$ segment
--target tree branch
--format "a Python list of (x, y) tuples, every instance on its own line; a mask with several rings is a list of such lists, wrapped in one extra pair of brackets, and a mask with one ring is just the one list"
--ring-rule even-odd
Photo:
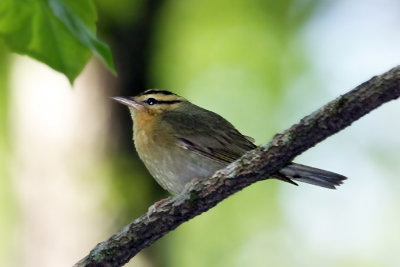
[(167, 233), (186, 221), (210, 209), (229, 196), (255, 182), (266, 179), (290, 162), (293, 158), (330, 136), (340, 131), (364, 115), (383, 104), (400, 96), (400, 65), (379, 76), (376, 76), (347, 93), (330, 102), (281, 134), (277, 134), (268, 144), (259, 147), (247, 153), (243, 157), (216, 173), (210, 178), (193, 183), (185, 193), (170, 198), (151, 212), (143, 215), (112, 236), (106, 241), (100, 243), (92, 250), (90, 254), (73, 266), (77, 267), (87, 266), (121, 266), (127, 262), (140, 251), (153, 243)]

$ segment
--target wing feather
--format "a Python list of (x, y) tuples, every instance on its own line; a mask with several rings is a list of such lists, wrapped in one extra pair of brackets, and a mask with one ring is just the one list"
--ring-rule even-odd
[(215, 113), (191, 104), (191, 108), (190, 112), (186, 112), (182, 117), (182, 111), (177, 112), (173, 111), (165, 114), (161, 121), (168, 124), (167, 127), (172, 128), (178, 145), (202, 156), (224, 163), (230, 163), (241, 157), (244, 153), (257, 147), (251, 142), (249, 137), (243, 135), (230, 123), (222, 117)]

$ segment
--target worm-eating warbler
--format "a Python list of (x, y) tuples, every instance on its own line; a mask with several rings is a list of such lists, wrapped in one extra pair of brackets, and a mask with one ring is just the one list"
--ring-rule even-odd
[[(168, 91), (151, 89), (144, 92), (134, 97), (114, 97), (115, 100), (129, 107), (133, 122), (134, 142), (139, 156), (151, 174), (162, 187), (173, 194), (177, 194), (185, 190), (185, 185), (193, 179), (205, 178), (210, 176), (218, 170), (239, 158), (246, 152), (256, 147), (250, 138), (241, 134), (235, 127), (220, 115), (193, 104), (184, 98)], [(341, 184), (346, 177), (335, 173), (294, 163), (290, 163), (272, 177), (295, 184), (293, 180), (312, 184), (332, 189)]]

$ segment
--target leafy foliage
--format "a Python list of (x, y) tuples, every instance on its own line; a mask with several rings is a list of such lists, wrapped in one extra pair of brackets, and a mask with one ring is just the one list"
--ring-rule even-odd
[(45, 63), (54, 69), (65, 74), (72, 83), (84, 67), (93, 52), (100, 56), (111, 71), (115, 74), (115, 69), (109, 47), (100, 41), (95, 36), (97, 15), (92, 0), (2, 0), (0, 3), (0, 36), (12, 51), (30, 56)]

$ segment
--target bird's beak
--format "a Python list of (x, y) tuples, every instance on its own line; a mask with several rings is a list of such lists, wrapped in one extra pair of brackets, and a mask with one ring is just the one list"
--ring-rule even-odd
[(131, 107), (137, 110), (142, 109), (144, 106), (132, 99), (130, 99), (122, 97), (110, 97), (114, 100), (120, 103), (129, 107)]

